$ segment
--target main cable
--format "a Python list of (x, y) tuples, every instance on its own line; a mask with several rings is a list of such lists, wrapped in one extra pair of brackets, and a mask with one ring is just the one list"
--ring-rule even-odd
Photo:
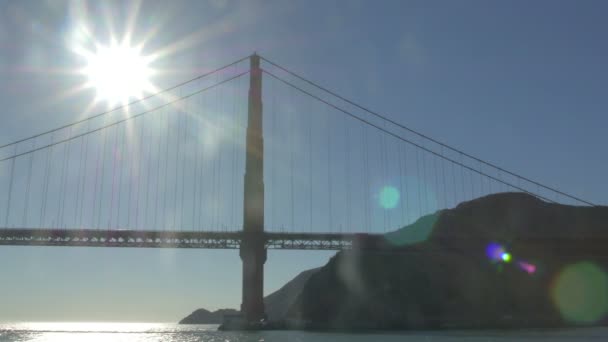
[(50, 130), (33, 135), (29, 137), (20, 139), (0, 146), (1, 149), (32, 139), (48, 134), (88, 121), (124, 108), (127, 108), (135, 104), (140, 103), (149, 99), (171, 91), (187, 84), (214, 74), (225, 69), (226, 69), (243, 61), (250, 57), (249, 55), (231, 63), (206, 73), (173, 86), (154, 93), (142, 98), (100, 113), (91, 116)]
[[(512, 187), (523, 192), (541, 199), (548, 202), (554, 203), (554, 201), (538, 194), (533, 193), (520, 187), (498, 179), (479, 170), (479, 171), (467, 165), (462, 164), (457, 161), (447, 157), (407, 139), (377, 125), (329, 102), (287, 81), (286, 81), (270, 72), (263, 69), (263, 72), (289, 86), (294, 88), (327, 105), (353, 118), (377, 129), (402, 141), (410, 144), (426, 152), (427, 152), (468, 169), (477, 173), (480, 175)], [(584, 203), (594, 206), (594, 204), (583, 200), (578, 200)], [(575, 198), (566, 194), (562, 194), (568, 197)]]
[[(31, 153), (41, 150), (85, 136), (128, 121), (132, 120), (136, 118), (153, 112), (162, 108), (168, 107), (173, 104), (214, 88), (228, 82), (241, 77), (249, 73), (249, 70), (222, 81), (184, 96), (150, 109), (103, 126), (80, 134), (74, 135), (68, 138), (17, 154), (0, 159), (1, 162), (19, 157)], [(13, 143), (5, 146), (15, 145)]]

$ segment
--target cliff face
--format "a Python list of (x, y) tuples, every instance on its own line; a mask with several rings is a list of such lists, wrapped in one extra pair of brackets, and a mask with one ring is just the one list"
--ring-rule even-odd
[[(583, 323), (601, 323), (608, 312), (608, 278), (601, 269), (608, 269), (608, 258), (601, 256), (602, 246), (593, 245), (592, 240), (608, 237), (608, 207), (577, 207), (549, 204), (524, 194), (507, 193), (487, 196), (423, 218), (414, 224), (386, 235), (386, 244), (391, 248), (379, 251), (356, 250), (338, 253), (320, 270), (312, 275), (289, 310), (287, 317), (317, 328), (385, 329), (456, 327), (541, 327)], [(573, 278), (564, 280), (569, 265), (575, 270)], [(583, 265), (592, 271), (576, 271), (576, 265)], [(597, 314), (584, 316), (590, 310)], [(585, 276), (594, 272), (594, 277)]]

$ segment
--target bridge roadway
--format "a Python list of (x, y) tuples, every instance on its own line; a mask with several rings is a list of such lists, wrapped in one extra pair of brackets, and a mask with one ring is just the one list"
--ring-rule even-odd
[[(239, 249), (247, 233), (243, 231), (221, 232), (187, 231), (156, 231), (134, 230), (59, 229), (16, 228), (0, 228), (0, 246), (56, 246), (79, 247), (119, 247), (142, 248), (191, 248), (214, 249)], [(384, 250), (389, 249), (393, 252), (395, 245), (388, 243), (383, 234), (341, 233), (297, 233), (263, 232), (266, 249), (307, 250), (342, 250), (356, 248)], [(554, 257), (596, 257), (608, 258), (608, 236), (594, 237), (571, 237), (541, 237), (518, 239), (511, 239), (505, 246), (514, 254), (542, 257), (548, 254)], [(464, 249), (483, 251), (489, 242), (487, 238), (467, 238), (455, 236), (433, 237), (433, 243), (424, 247), (425, 249), (432, 248), (435, 252), (448, 251), (457, 252)], [(415, 248), (408, 253), (421, 251)]]
[[(158, 248), (195, 248), (218, 249), (239, 249), (243, 240), (247, 233), (242, 231), (224, 232), (182, 231), (156, 231), (134, 230), (57, 229), (16, 228), (0, 228), (0, 245), (29, 246), (120, 247)], [(267, 249), (314, 250), (336, 250), (351, 249), (354, 240), (363, 234), (315, 233), (293, 233), (263, 232)]]

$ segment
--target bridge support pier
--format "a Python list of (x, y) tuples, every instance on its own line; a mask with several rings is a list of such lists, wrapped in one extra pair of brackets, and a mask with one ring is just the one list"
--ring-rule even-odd
[(242, 298), (241, 311), (248, 322), (258, 322), (262, 319), (266, 318), (263, 300), (264, 278), (264, 265), (266, 261), (267, 255), (263, 233), (252, 233), (246, 235), (242, 241), (240, 252), (240, 256), (243, 264), (242, 283)]

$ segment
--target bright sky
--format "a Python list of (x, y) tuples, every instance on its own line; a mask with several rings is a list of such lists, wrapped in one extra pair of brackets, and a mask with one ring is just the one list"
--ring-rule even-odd
[[(83, 76), (72, 72), (82, 66), (82, 59), (72, 49), (83, 24), (91, 29), (96, 40), (107, 44), (112, 31), (117, 37), (130, 30), (133, 42), (147, 39), (142, 51), (147, 54), (161, 53), (154, 66), (164, 71), (151, 79), (158, 89), (163, 88), (248, 55), (255, 51), (395, 120), (501, 166), (596, 203), (606, 204), (608, 160), (605, 156), (608, 98), (606, 89), (608, 48), (604, 43), (608, 25), (604, 17), (608, 6), (604, 1), (521, 1), (499, 2), (477, 1), (387, 1), (382, 3), (359, 1), (211, 1), (146, 1), (140, 4), (123, 2), (89, 2), (87, 10), (70, 2), (48, 1), (1, 2), (0, 15), (0, 145), (73, 121), (82, 116), (95, 96), (94, 89), (68, 93), (83, 83)], [(241, 262), (236, 251), (1, 247), (0, 252), (0, 321), (175, 321), (199, 307), (211, 309), (239, 306)], [(275, 290), (302, 270), (324, 264), (332, 253), (270, 251), (266, 268), (266, 294)], [(107, 104), (101, 103), (88, 113), (101, 111)]]

